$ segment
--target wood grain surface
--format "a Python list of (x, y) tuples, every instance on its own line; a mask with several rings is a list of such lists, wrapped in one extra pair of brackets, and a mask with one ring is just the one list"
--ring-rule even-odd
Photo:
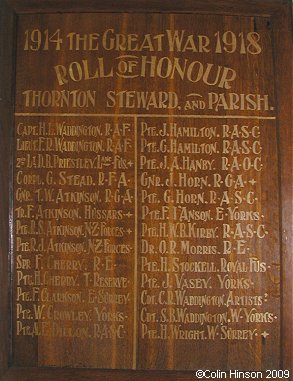
[(194, 12), (210, 13), (211, 8), (214, 14), (232, 14), (263, 15), (263, 16), (270, 15), (279, 11), (282, 5), (291, 3), (289, 1), (275, 0), (269, 0), (262, 2), (255, 0), (250, 0), (243, 2), (236, 2), (232, 0), (228, 1), (227, 0), (215, 2), (209, 0), (205, 1), (202, 0), (198, 1), (186, 0), (179, 3), (173, 0), (164, 2), (157, 0), (148, 1), (144, 0), (137, 1), (131, 0), (124, 1), (122, 7), (120, 2), (116, 0), (109, 3), (98, 0), (86, 0), (81, 4), (77, 1), (71, 1), (67, 0), (63, 1), (46, 0), (38, 1), (26, 1), (8, 0), (18, 13), (39, 13), (54, 12), (94, 12), (98, 11), (107, 12), (111, 11), (120, 12), (136, 12), (138, 9), (143, 12)]
[[(292, 214), (292, 123), (291, 100), (292, 87), (291, 20), (289, 2), (271, 1), (262, 2), (167, 2), (127, 2), (123, 5), (89, 1), (82, 4), (48, 1), (9, 1), (15, 12), (1, 1), (1, 114), (1, 218), (0, 379), (4, 381), (55, 380), (193, 380), (197, 369), (227, 372), (234, 369), (264, 372), (268, 369), (292, 370), (292, 240), (290, 233)], [(171, 38), (181, 32), (186, 45), (177, 42), (170, 50)], [(153, 100), (145, 107), (137, 99), (153, 93)], [(203, 221), (184, 220), (197, 210)], [(187, 306), (180, 302), (180, 295), (193, 303)], [(81, 134), (75, 134), (75, 125), (82, 125)], [(201, 103), (191, 103), (194, 96), (201, 98)], [(202, 324), (189, 319), (210, 319)], [(127, 60), (133, 60), (134, 66), (126, 68)], [(167, 97), (166, 103), (159, 102), (157, 97)], [(60, 133), (62, 123), (68, 128)], [(201, 188), (193, 182), (202, 180)], [(199, 300), (210, 300), (201, 306)]]
[(11, 334), (10, 319), (10, 306), (11, 294), (10, 279), (11, 275), (10, 266), (11, 262), (9, 238), (9, 231), (11, 227), (10, 218), (9, 204), (11, 200), (11, 184), (8, 183), (11, 176), (11, 160), (12, 156), (11, 145), (13, 126), (15, 69), (14, 65), (15, 55), (15, 33), (15, 17), (13, 12), (5, 2), (0, 2), (0, 33), (1, 37), (0, 46), (0, 69), (1, 73), (0, 84), (0, 142), (1, 162), (0, 185), (1, 190), (0, 203), (1, 216), (0, 225), (0, 277), (1, 281), (0, 294), (0, 375), (1, 379), (7, 371), (10, 362), (9, 357), (11, 352), (10, 341)]

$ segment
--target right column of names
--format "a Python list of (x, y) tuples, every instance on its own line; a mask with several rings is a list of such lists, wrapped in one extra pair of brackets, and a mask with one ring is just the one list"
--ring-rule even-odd
[[(188, 118), (171, 116), (138, 118), (138, 232), (138, 274), (139, 300), (138, 329), (140, 368), (195, 369), (200, 366), (209, 366), (210, 362), (206, 355), (208, 350), (210, 355), (214, 348), (217, 355), (213, 360), (215, 369), (228, 357), (231, 363), (244, 369), (252, 360), (256, 366), (258, 361), (252, 349), (263, 345), (263, 352), (269, 351), (279, 334), (277, 327), (279, 304), (278, 299), (279, 277), (277, 209), (278, 197), (271, 197), (277, 183), (276, 153), (272, 148), (275, 142), (274, 121), (254, 119)], [(247, 357), (244, 362), (238, 358)]]

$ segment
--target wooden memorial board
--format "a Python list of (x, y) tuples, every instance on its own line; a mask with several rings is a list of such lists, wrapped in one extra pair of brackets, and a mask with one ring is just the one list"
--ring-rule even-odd
[(127, 1), (124, 5), (87, 1), (79, 5), (61, 1), (15, 1), (1, 3), (1, 260), (1, 380), (140, 380), (238, 379), (242, 377), (289, 379), (292, 363), (292, 265), (290, 228), (291, 222), (291, 50), (289, 1), (261, 1), (183, 2), (176, 6), (166, 2)]

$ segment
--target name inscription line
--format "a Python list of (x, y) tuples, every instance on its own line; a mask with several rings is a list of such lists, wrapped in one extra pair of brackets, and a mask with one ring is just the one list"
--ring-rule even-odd
[[(171, 117), (180, 118), (184, 118), (207, 119), (246, 119), (269, 120), (276, 120), (276, 116), (266, 116), (268, 117), (263, 116), (243, 115), (224, 115), (226, 116), (220, 115), (181, 115), (175, 114)], [(32, 116), (47, 116), (78, 117), (97, 117), (95, 116), (106, 117), (117, 116), (117, 114), (113, 114), (107, 113), (103, 114), (97, 113), (15, 113), (15, 116), (29, 117)], [(165, 118), (171, 115), (167, 114), (126, 114), (120, 113), (118, 117), (133, 117), (131, 118), (140, 117), (152, 117)]]

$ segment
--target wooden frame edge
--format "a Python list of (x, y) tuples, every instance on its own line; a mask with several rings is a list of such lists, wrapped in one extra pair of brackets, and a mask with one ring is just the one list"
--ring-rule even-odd
[(282, 349), (282, 363), (283, 369), (289, 369), (293, 372), (293, 334), (292, 330), (293, 324), (293, 271), (292, 248), (292, 214), (293, 210), (292, 205), (293, 201), (292, 196), (292, 36), (291, 32), (292, 26), (292, 15), (290, 11), (291, 5), (282, 8), (282, 12), (273, 18), (274, 38), (274, 60), (276, 69), (281, 67), (280, 63), (282, 63), (282, 71), (275, 70), (275, 86), (277, 91), (279, 142), (279, 150), (280, 194), (280, 200), (281, 222), (280, 234), (281, 240), (281, 277), (283, 281), (281, 285), (282, 325), (281, 335)]
[(1, 75), (0, 82), (0, 167), (1, 172), (0, 181), (0, 187), (1, 191), (0, 198), (0, 279), (0, 360), (0, 380), (8, 370), (10, 363), (10, 340), (11, 336), (10, 327), (10, 305), (11, 301), (10, 294), (10, 268), (10, 222), (10, 201), (11, 185), (10, 180), (11, 160), (11, 143), (13, 127), (14, 99), (14, 88), (15, 64), (14, 56), (16, 21), (16, 13), (4, 0), (0, 0), (0, 71)]
[[(1, 168), (0, 186), (2, 190), (0, 200), (0, 280), (4, 285), (0, 284), (0, 381), (39, 381), (40, 377), (45, 381), (60, 381), (65, 379), (69, 381), (80, 381), (80, 374), (86, 381), (103, 381), (114, 379), (119, 375), (119, 381), (149, 381), (149, 376), (146, 371), (103, 370), (91, 369), (18, 368), (10, 367), (8, 347), (4, 353), (5, 345), (9, 346), (9, 322), (4, 318), (3, 309), (9, 316), (9, 289), (5, 288), (5, 284), (9, 285), (9, 275), (4, 268), (9, 269), (8, 256), (4, 254), (9, 252), (9, 233), (7, 223), (9, 219), (9, 189), (4, 179), (10, 173), (10, 163), (9, 142), (11, 137), (7, 132), (13, 120), (13, 103), (14, 93), (13, 76), (14, 72), (13, 51), (15, 36), (16, 19), (18, 14), (33, 13), (45, 13), (52, 12), (54, 4), (68, 3), (69, 7), (69, 1), (48, 1), (49, 7), (41, 9), (37, 7), (38, 0), (23, 1), (19, 0), (0, 0), (0, 27), (9, 29), (5, 36), (9, 36), (11, 44), (5, 54), (5, 58), (10, 64), (1, 72), (0, 85), (0, 92), (3, 86), (2, 78), (6, 78), (4, 87), (6, 92), (4, 98), (0, 94), (0, 138), (1, 148), (0, 152)], [(282, 251), (282, 277), (284, 281), (282, 287), (282, 347), (283, 368), (292, 370), (293, 349), (292, 318), (293, 314), (292, 291), (292, 280), (293, 276), (291, 227), (292, 221), (292, 169), (290, 148), (292, 143), (292, 119), (291, 104), (292, 74), (289, 81), (287, 70), (292, 70), (292, 59), (291, 50), (292, 38), (284, 39), (284, 33), (291, 37), (292, 18), (290, 10), (290, 0), (270, 0), (265, 12), (258, 4), (258, 0), (250, 0), (258, 10), (257, 16), (270, 16), (274, 24), (273, 37), (274, 35), (275, 68), (279, 67), (281, 62), (286, 63), (286, 69), (276, 73), (276, 85), (277, 90), (280, 156), (281, 229)], [(195, 377), (193, 372), (167, 372), (152, 371), (152, 381), (187, 381)], [(120, 12), (124, 10), (118, 7), (118, 1), (111, 2), (111, 7), (102, 6), (102, 2), (97, 0), (96, 4), (100, 7), (95, 12)], [(194, 7), (187, 12), (209, 13), (206, 9), (215, 1), (199, 0), (198, 8)], [(147, 4), (146, 0), (126, 0), (127, 7), (126, 12), (137, 11), (140, 3)], [(150, 9), (139, 9), (139, 11), (158, 12), (157, 0), (148, 2)], [(227, 14), (235, 14), (236, 10), (232, 6), (229, 11), (219, 7), (212, 13)], [(181, 7), (166, 7), (161, 12), (183, 12)], [(95, 2), (90, 0), (85, 0), (82, 10), (86, 5)], [(81, 8), (77, 7), (70, 12), (79, 12)], [(0, 28), (0, 43), (2, 43), (3, 34)], [(191, 4), (190, 0), (181, 3), (187, 8), (186, 3)], [(237, 9), (237, 14), (242, 14), (241, 7)], [(231, 4), (234, 0), (229, 0), (222, 3)], [(63, 8), (64, 13), (69, 12), (69, 8)], [(250, 14), (243, 12), (244, 16)]]
[(73, 13), (88, 12), (135, 12), (139, 8), (141, 12), (158, 12), (162, 13), (166, 12), (187, 13), (193, 12), (204, 13), (210, 13), (213, 8), (213, 14), (234, 14), (241, 13), (254, 16), (269, 16), (273, 13), (275, 13), (287, 2), (288, 4), (291, 0), (266, 0), (266, 5), (260, 5), (259, 0), (248, 0), (236, 4), (234, 0), (223, 0), (219, 1), (209, 0), (186, 0), (179, 2), (176, 0), (170, 0), (163, 2), (159, 0), (123, 0), (123, 7), (120, 0), (113, 0), (109, 2), (102, 0), (84, 0), (81, 2), (77, 0), (7, 0), (17, 13), (50, 13), (69, 12)]

